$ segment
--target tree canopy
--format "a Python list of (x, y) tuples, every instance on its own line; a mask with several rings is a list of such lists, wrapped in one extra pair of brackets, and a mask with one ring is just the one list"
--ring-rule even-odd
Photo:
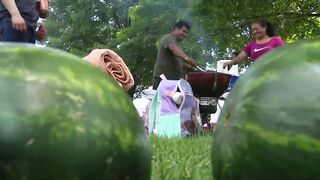
[(160, 38), (165, 34), (170, 32), (172, 27), (177, 20), (184, 19), (192, 24), (191, 32), (182, 45), (187, 54), (196, 59), (204, 67), (206, 63), (213, 63), (217, 60), (227, 58), (235, 51), (241, 51), (244, 45), (252, 39), (250, 27), (253, 21), (261, 18), (269, 20), (275, 26), (277, 33), (288, 43), (307, 38), (316, 38), (320, 36), (320, 0), (246, 0), (242, 1), (236, 0), (200, 0), (196, 1), (190, 0), (51, 0), (51, 14), (47, 21), (49, 46), (64, 50), (79, 56), (83, 56), (95, 48), (109, 48), (117, 52), (124, 60), (135, 78), (136, 86), (132, 89), (131, 94), (152, 84), (152, 73)]
[(300, 39), (311, 38), (315, 38), (320, 36), (320, 0), (314, 0), (246, 0), (242, 1), (234, 0), (198, 0), (194, 12), (198, 20), (210, 35), (209, 35), (218, 47), (218, 52), (222, 54), (226, 53), (229, 50), (241, 50), (242, 48), (252, 37), (250, 29), (251, 23), (259, 19), (265, 19), (271, 22), (276, 30), (277, 34), (281, 36), (287, 43), (291, 43)]

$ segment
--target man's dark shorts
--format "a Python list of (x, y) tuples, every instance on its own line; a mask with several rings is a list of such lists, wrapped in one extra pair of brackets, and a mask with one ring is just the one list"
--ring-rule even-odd
[(21, 32), (14, 30), (12, 26), (12, 22), (8, 20), (3, 20), (1, 21), (0, 22), (0, 40), (4, 42), (16, 42), (35, 43), (35, 28), (31, 27), (32, 26), (27, 26), (27, 31), (25, 32)]

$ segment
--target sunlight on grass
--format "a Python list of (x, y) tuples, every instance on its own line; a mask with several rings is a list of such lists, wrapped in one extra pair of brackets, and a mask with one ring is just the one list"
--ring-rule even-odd
[(156, 137), (154, 136), (150, 137), (151, 142), (153, 151), (152, 168), (152, 180), (160, 180), (187, 179), (202, 180), (213, 179), (212, 175), (211, 166), (210, 153), (212, 141), (212, 137), (208, 135), (184, 139), (183, 138), (169, 139)]

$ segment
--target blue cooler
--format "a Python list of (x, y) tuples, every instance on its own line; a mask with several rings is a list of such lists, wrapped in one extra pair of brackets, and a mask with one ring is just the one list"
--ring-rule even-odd
[(223, 64), (232, 60), (220, 60), (218, 61), (217, 62), (217, 72), (226, 73), (231, 75), (229, 83), (229, 85), (226, 91), (229, 92), (233, 87), (239, 76), (239, 74), (238, 65), (233, 65), (229, 71), (227, 67), (223, 68)]
[(231, 91), (231, 90), (235, 84), (239, 77), (240, 76), (231, 75), (229, 83), (229, 87), (228, 87), (227, 91)]

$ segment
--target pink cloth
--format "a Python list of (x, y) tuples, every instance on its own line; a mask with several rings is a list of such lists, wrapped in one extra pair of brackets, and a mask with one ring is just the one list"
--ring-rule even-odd
[(113, 77), (124, 90), (127, 91), (134, 85), (134, 80), (132, 75), (128, 68), (121, 57), (118, 54), (111, 50), (107, 49), (94, 49), (90, 54), (83, 58), (85, 60), (93, 64), (112, 77)]
[(247, 55), (251, 57), (253, 60), (254, 61), (264, 54), (265, 54), (275, 48), (279, 46), (285, 45), (284, 44), (284, 43), (280, 37), (272, 37), (271, 40), (266, 43), (261, 44), (257, 44), (256, 41), (256, 40), (251, 41), (248, 45), (245, 46), (243, 50), (245, 51)]

